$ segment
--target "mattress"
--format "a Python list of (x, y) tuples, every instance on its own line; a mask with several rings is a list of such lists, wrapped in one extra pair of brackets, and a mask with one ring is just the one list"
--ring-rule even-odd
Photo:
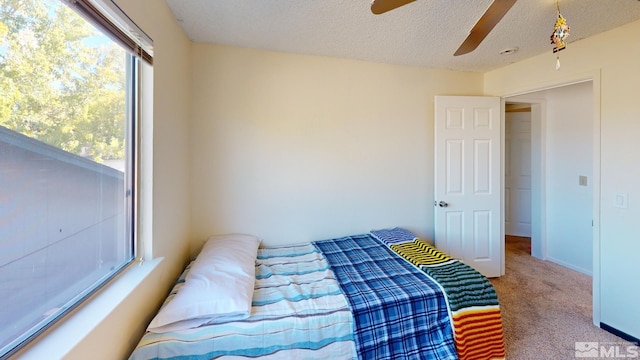
[[(451, 294), (410, 257), (400, 255), (393, 245), (408, 243), (407, 239), (392, 243), (385, 242), (385, 236), (398, 235), (398, 231), (390, 233), (376, 233), (351, 236), (309, 243), (259, 249), (256, 261), (256, 280), (250, 316), (246, 319), (163, 333), (146, 332), (131, 356), (131, 360), (152, 359), (212, 359), (223, 358), (302, 359), (396, 359), (400, 358), (423, 359), (458, 359), (460, 351), (464, 358), (471, 358), (465, 339), (469, 339), (469, 332), (461, 337), (456, 332), (451, 305)], [(178, 291), (189, 270), (187, 266), (165, 303)], [(500, 342), (497, 352), (488, 353), (486, 359), (504, 357), (504, 347)], [(479, 292), (462, 283), (463, 292)], [(472, 349), (474, 358), (483, 358), (477, 348)], [(487, 294), (481, 295), (482, 303), (486, 302)]]

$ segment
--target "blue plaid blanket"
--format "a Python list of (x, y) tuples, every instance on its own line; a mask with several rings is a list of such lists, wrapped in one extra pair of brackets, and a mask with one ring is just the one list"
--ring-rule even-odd
[(359, 359), (457, 359), (452, 330), (449, 318), (445, 297), (439, 286), (417, 269), (370, 235), (366, 234), (321, 241), (313, 243), (326, 257), (348, 300), (354, 317), (355, 327), (354, 333)]

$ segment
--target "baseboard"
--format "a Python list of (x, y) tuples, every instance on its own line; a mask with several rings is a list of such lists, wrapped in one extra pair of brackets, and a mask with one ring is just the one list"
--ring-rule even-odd
[(604, 323), (600, 322), (600, 328), (609, 332), (621, 338), (630, 342), (632, 342), (639, 346), (640, 346), (640, 338), (635, 337), (610, 326)]
[(582, 268), (566, 262), (547, 256), (546, 260), (557, 264), (570, 269), (587, 275), (592, 276), (592, 271)]

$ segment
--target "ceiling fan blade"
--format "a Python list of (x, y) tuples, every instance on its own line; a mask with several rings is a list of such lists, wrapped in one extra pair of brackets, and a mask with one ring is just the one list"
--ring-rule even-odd
[(417, 0), (373, 0), (371, 4), (371, 10), (373, 14), (381, 14), (397, 8)]
[(476, 49), (479, 45), (495, 26), (515, 3), (517, 0), (494, 0), (494, 1), (471, 30), (468, 36), (454, 54), (456, 56), (466, 54)]

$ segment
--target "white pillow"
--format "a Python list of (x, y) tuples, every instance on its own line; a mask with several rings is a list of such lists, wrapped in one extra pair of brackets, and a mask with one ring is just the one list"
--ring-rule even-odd
[(152, 332), (165, 332), (193, 328), (208, 323), (213, 323), (247, 318), (250, 314), (255, 280), (255, 265), (260, 239), (252, 235), (236, 234), (229, 234), (210, 237), (193, 263), (184, 283), (172, 300), (164, 305), (148, 326), (148, 330)]

